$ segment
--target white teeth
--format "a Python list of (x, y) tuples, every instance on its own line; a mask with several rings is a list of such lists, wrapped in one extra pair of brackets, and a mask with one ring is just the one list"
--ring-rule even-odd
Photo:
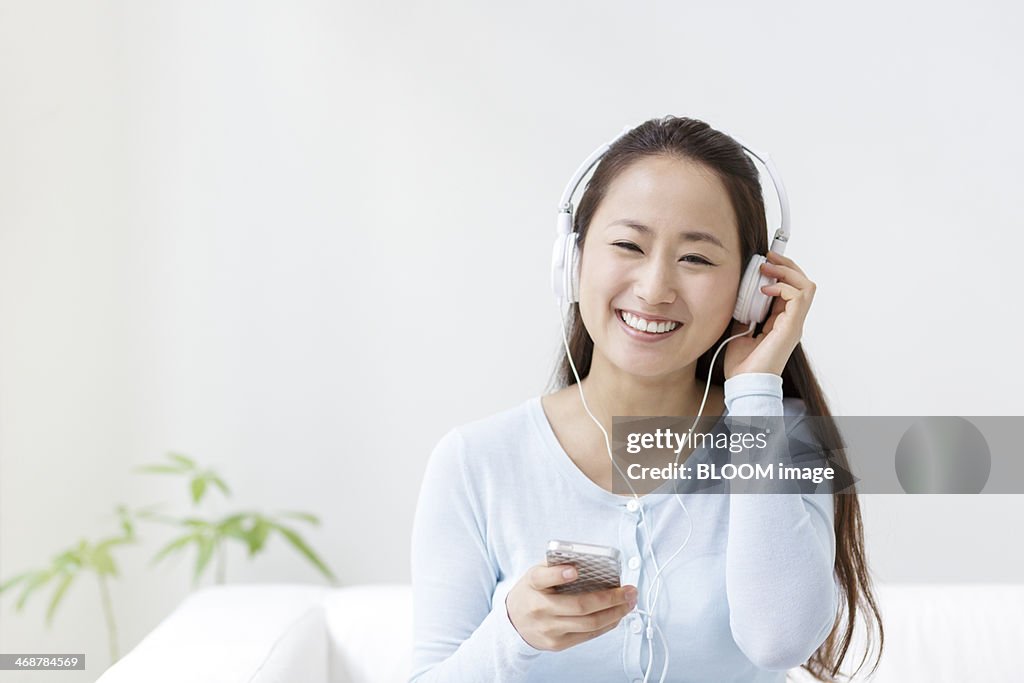
[(661, 322), (647, 321), (637, 317), (628, 312), (622, 311), (621, 316), (624, 322), (632, 328), (649, 333), (659, 334), (669, 332), (675, 329), (680, 325), (676, 322)]

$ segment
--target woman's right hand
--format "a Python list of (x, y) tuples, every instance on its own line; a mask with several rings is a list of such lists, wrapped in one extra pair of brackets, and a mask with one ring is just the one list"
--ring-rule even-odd
[(531, 568), (508, 593), (505, 601), (507, 614), (512, 624), (526, 643), (539, 650), (561, 651), (601, 635), (615, 628), (621, 619), (635, 607), (637, 591), (633, 585), (577, 594), (562, 594), (554, 591), (553, 587), (576, 580), (576, 569), (571, 565), (548, 566), (542, 563)]

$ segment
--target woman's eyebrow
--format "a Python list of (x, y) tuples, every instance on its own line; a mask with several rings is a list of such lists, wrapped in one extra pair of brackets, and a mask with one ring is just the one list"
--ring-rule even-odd
[[(713, 234), (707, 231), (693, 230), (684, 230), (679, 233), (679, 237), (684, 241), (705, 242), (712, 244), (723, 250), (728, 251), (722, 242)], [(605, 229), (610, 228), (616, 225), (623, 225), (645, 234), (649, 234), (653, 232), (648, 226), (630, 219), (619, 219), (608, 224)]]

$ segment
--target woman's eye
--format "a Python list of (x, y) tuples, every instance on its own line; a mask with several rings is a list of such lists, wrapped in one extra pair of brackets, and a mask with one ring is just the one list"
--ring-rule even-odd
[(697, 255), (687, 255), (680, 260), (685, 261), (691, 263), (711, 266), (709, 265), (713, 265), (705, 259)]
[[(714, 265), (699, 255), (691, 254), (681, 258), (680, 261), (697, 265), (713, 266)], [(638, 253), (643, 253), (641, 249), (635, 244), (630, 242), (617, 242), (612, 245), (628, 251), (632, 251)]]

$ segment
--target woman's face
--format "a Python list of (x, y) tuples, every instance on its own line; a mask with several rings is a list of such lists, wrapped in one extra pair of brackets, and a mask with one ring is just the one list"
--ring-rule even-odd
[[(694, 162), (656, 155), (638, 160), (614, 179), (592, 218), (583, 246), (580, 276), (580, 314), (594, 344), (594, 353), (603, 355), (610, 364), (629, 374), (650, 378), (668, 376), (685, 370), (716, 342), (731, 321), (741, 273), (739, 237), (734, 215), (724, 184), (708, 169)], [(648, 328), (655, 322), (663, 332), (637, 330), (636, 326)]]

